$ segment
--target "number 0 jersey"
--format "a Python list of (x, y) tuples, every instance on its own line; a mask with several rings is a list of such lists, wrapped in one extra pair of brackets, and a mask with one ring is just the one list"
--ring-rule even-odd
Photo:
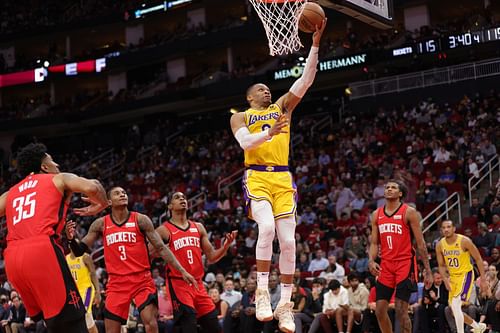
[(457, 233), (457, 239), (453, 244), (449, 244), (446, 240), (446, 238), (442, 238), (440, 242), (441, 244), (441, 250), (450, 276), (464, 275), (473, 269), (471, 261), (471, 257), (469, 252), (464, 250), (461, 245), (463, 236)]
[(114, 222), (110, 214), (106, 215), (104, 218), (103, 233), (104, 257), (107, 271), (111, 274), (122, 275), (128, 275), (134, 273), (150, 270), (149, 254), (145, 236), (139, 228), (138, 221), (138, 212), (129, 212), (129, 216), (125, 223), (119, 225)]
[[(290, 125), (282, 129), (288, 133), (282, 133), (273, 137), (269, 140), (263, 143), (256, 148), (251, 150), (245, 150), (244, 155), (245, 165), (284, 166), (288, 165), (290, 137)], [(259, 133), (270, 128), (275, 124), (277, 120), (282, 114), (280, 107), (276, 104), (272, 104), (265, 110), (255, 110), (250, 108), (245, 111), (245, 123), (250, 133)]]
[(67, 206), (64, 195), (57, 188), (53, 182), (54, 174), (34, 174), (26, 177), (22, 181), (10, 188), (6, 200), (6, 217), (8, 233), (7, 236), (7, 242), (31, 238), (43, 235), (51, 236), (55, 234), (59, 235), (64, 227)]
[[(200, 280), (203, 278), (204, 270), (202, 259), (201, 242), (201, 236), (195, 222), (189, 220), (189, 225), (186, 229), (182, 229), (170, 222), (164, 223), (164, 227), (169, 231), (170, 235), (168, 246), (182, 267), (184, 267), (195, 279)], [(169, 277), (174, 277), (181, 278), (182, 274), (169, 264), (167, 266)]]
[(380, 256), (382, 260), (392, 261), (407, 260), (413, 258), (413, 250), (411, 240), (411, 230), (406, 220), (406, 213), (408, 205), (402, 203), (398, 209), (390, 216), (386, 215), (384, 206), (377, 209), (376, 220), (379, 234), (380, 248)]

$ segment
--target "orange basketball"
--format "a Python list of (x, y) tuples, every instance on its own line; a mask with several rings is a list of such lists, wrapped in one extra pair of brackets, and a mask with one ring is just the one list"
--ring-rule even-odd
[(301, 16), (299, 20), (299, 29), (304, 32), (308, 33), (312, 33), (316, 30), (315, 26), (321, 26), (322, 22), (325, 17), (324, 11), (321, 6), (315, 3), (311, 2), (307, 2), (305, 6)]

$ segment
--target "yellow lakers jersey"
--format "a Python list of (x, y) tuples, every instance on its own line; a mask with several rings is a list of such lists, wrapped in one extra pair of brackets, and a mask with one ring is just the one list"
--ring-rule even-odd
[[(290, 135), (290, 125), (282, 129), (287, 132), (276, 135), (256, 148), (251, 150), (244, 150), (245, 166), (253, 165), (276, 166), (288, 166)], [(265, 110), (255, 110), (250, 108), (245, 111), (245, 122), (251, 134), (258, 133), (266, 130), (272, 127), (282, 113), (280, 107), (276, 104), (272, 104)]]
[(452, 245), (448, 244), (445, 238), (441, 238), (441, 248), (446, 265), (449, 272), (450, 276), (459, 275), (463, 275), (467, 273), (473, 269), (470, 253), (468, 251), (464, 251), (461, 245), (462, 240), (463, 236), (457, 233), (457, 239)]
[(89, 270), (83, 261), (83, 256), (79, 257), (71, 258), (71, 254), (66, 255), (66, 259), (72, 275), (76, 283), (77, 287), (79, 291), (84, 291), (88, 288), (93, 286), (91, 279), (90, 272)]

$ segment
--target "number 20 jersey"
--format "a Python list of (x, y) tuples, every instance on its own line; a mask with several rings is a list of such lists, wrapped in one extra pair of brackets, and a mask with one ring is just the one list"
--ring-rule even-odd
[(380, 252), (380, 258), (385, 261), (392, 261), (407, 260), (413, 258), (413, 252), (410, 226), (406, 220), (406, 213), (408, 206), (405, 204), (401, 204), (399, 208), (390, 216), (386, 215), (385, 210), (385, 206), (378, 208), (376, 214), (376, 219), (379, 234)]
[[(177, 259), (182, 267), (184, 267), (195, 279), (200, 280), (203, 278), (204, 270), (202, 259), (201, 242), (201, 237), (195, 222), (189, 220), (189, 226), (184, 230), (169, 222), (164, 223), (164, 227), (169, 231), (170, 235), (168, 245), (171, 251)], [(169, 264), (167, 265), (169, 278), (182, 278), (182, 274)]]
[(145, 236), (139, 228), (138, 223), (138, 212), (130, 212), (128, 218), (125, 223), (119, 225), (114, 222), (110, 214), (106, 215), (104, 218), (103, 235), (104, 255), (105, 262), (108, 273), (116, 275), (127, 275), (144, 271), (150, 270), (149, 254)]

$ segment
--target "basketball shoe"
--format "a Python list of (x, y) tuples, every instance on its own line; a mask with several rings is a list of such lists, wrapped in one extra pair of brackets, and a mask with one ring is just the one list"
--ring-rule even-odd
[(472, 329), (473, 333), (482, 333), (486, 330), (487, 326), (485, 323), (478, 323), (479, 327), (477, 328)]
[(262, 321), (268, 321), (272, 320), (273, 316), (272, 310), (270, 302), (270, 296), (268, 290), (261, 289), (257, 289), (256, 292), (256, 297), (255, 301), (256, 305), (256, 316), (257, 320)]
[(274, 312), (274, 318), (279, 321), (278, 326), (282, 332), (291, 333), (295, 332), (295, 326), (293, 313), (292, 311), (294, 304), (292, 301), (287, 303), (279, 303)]

